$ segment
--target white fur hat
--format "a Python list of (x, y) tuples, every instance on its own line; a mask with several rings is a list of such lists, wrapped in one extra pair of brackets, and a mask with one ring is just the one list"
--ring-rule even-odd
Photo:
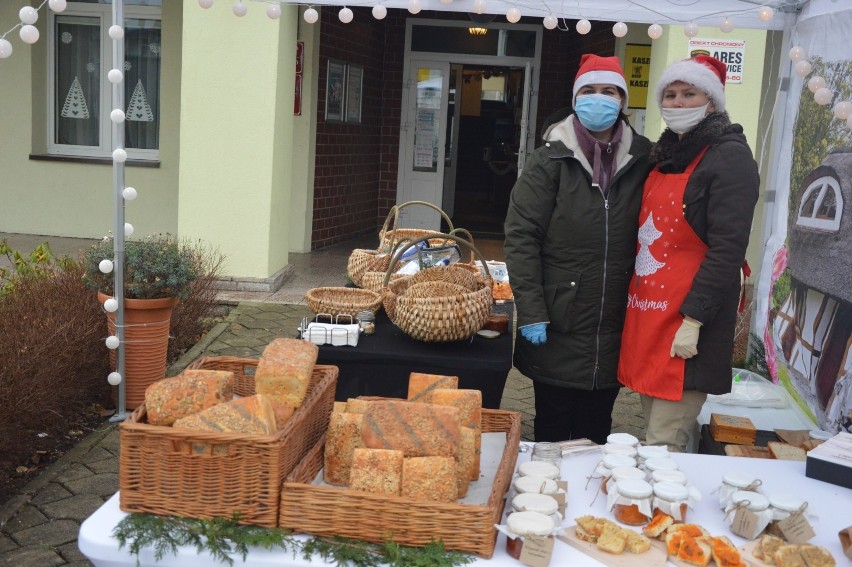
[(717, 112), (725, 112), (725, 95), (724, 90), (726, 75), (726, 65), (717, 59), (703, 55), (697, 55), (692, 58), (675, 62), (665, 69), (657, 83), (656, 92), (658, 104), (662, 102), (663, 92), (667, 86), (674, 82), (679, 81), (693, 85), (706, 93), (711, 100)]

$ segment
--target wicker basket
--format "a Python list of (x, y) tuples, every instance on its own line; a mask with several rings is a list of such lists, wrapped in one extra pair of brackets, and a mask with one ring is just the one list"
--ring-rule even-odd
[[(422, 271), (409, 278), (389, 283), (392, 270), (404, 249), (399, 249), (388, 267), (381, 293), (383, 304), (390, 320), (404, 332), (413, 338), (426, 342), (448, 342), (466, 339), (474, 335), (484, 324), (490, 314), (493, 302), (492, 293), (492, 281), (489, 274), (483, 279), (474, 265), (475, 274), (469, 265), (454, 264), (450, 266), (430, 268)], [(440, 282), (457, 284), (467, 289), (466, 293), (446, 294)], [(469, 248), (482, 259), (481, 255), (472, 244), (455, 235), (455, 242)], [(409, 293), (410, 287), (417, 284), (431, 284), (418, 287), (418, 293)], [(412, 246), (429, 237), (421, 237), (408, 245)]]
[(314, 313), (322, 313), (334, 316), (344, 314), (356, 317), (359, 312), (366, 311), (377, 312), (382, 306), (381, 295), (377, 292), (365, 289), (341, 287), (321, 287), (308, 290), (305, 296), (309, 307)]
[(310, 485), (323, 465), (323, 442), (318, 443), (288, 477), (282, 488), (279, 526), (319, 536), (337, 535), (375, 542), (391, 540), (403, 545), (422, 546), (434, 540), (442, 540), (446, 549), (476, 554), (489, 559), (494, 551), (497, 534), (494, 525), (500, 523), (507, 493), (518, 455), (521, 427), (520, 413), (501, 410), (482, 409), (482, 432), (506, 432), (506, 443), (486, 505), (430, 502), (403, 497), (379, 495), (341, 488)]
[[(120, 427), (120, 466), (119, 473), (120, 507), (123, 511), (208, 519), (229, 518), (238, 513), (242, 523), (270, 527), (277, 526), (282, 482), (325, 433), (333, 406), (338, 372), (338, 367), (316, 365), (305, 399), (283, 428), (273, 435), (254, 435), (234, 433), (201, 432), (146, 424), (146, 405), (140, 405)], [(201, 360), (195, 367), (220, 370), (235, 370), (236, 386), (241, 389), (247, 382), (238, 375), (243, 372), (237, 367), (256, 369), (257, 360), (210, 357)]]
[(347, 267), (347, 274), (350, 280), (356, 285), (360, 287), (364, 287), (362, 282), (365, 273), (378, 271), (383, 275), (391, 258), (391, 254), (380, 250), (360, 249), (354, 249), (348, 258)]
[(435, 230), (412, 228), (401, 228), (397, 226), (398, 222), (399, 212), (404, 208), (412, 206), (424, 206), (432, 209), (439, 213), (443, 220), (448, 225), (448, 229), (451, 233), (454, 229), (452, 221), (443, 210), (431, 203), (423, 201), (410, 201), (391, 207), (379, 234), (380, 242), (379, 249), (386, 252), (395, 251), (398, 244), (406, 240), (412, 241), (426, 236), (430, 237), (429, 242), (434, 245), (446, 243), (446, 236)]

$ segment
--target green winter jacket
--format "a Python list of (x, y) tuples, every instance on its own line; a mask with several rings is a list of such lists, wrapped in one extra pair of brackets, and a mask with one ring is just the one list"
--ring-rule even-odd
[(517, 308), (518, 327), (547, 321), (547, 343), (534, 346), (517, 333), (514, 357), (514, 366), (531, 379), (553, 385), (586, 390), (619, 387), (616, 375), (627, 293), (635, 259), (639, 212), (645, 180), (652, 167), (649, 157), (651, 143), (626, 124), (616, 158), (617, 170), (605, 199), (599, 187), (591, 185), (591, 167), (580, 150), (573, 129), (574, 114), (547, 129), (544, 144), (532, 153), (512, 191), (505, 227), (505, 257)]

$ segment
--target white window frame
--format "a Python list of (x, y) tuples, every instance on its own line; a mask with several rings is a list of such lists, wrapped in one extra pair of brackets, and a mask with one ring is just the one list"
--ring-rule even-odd
[[(839, 183), (833, 176), (828, 175), (824, 175), (811, 182), (805, 191), (801, 200), (798, 212), (796, 223), (799, 226), (821, 230), (835, 232), (839, 231), (840, 221), (844, 205)], [(820, 219), (815, 216), (819, 210), (825, 198), (830, 190), (834, 193), (836, 204), (836, 212), (833, 219)], [(807, 202), (813, 193), (819, 191), (816, 199), (812, 216), (803, 216), (802, 212)]]
[[(107, 74), (112, 67), (112, 40), (107, 33), (112, 21), (112, 4), (101, 4), (69, 2), (66, 10), (59, 15), (99, 18), (101, 38), (101, 76), (100, 95), (101, 99), (99, 140), (100, 146), (90, 146), (59, 144), (55, 142), (56, 112), (57, 108), (55, 54), (57, 39), (54, 34), (56, 13), (48, 9), (47, 33), (48, 37), (48, 61), (47, 100), (48, 110), (47, 131), (48, 154), (53, 155), (92, 157), (112, 157), (112, 123), (109, 117), (112, 107), (112, 85), (107, 79)], [(125, 19), (145, 19), (162, 21), (162, 11), (160, 7), (138, 6), (131, 5), (124, 8)], [(159, 149), (144, 149), (126, 148), (129, 159), (152, 161), (159, 160)], [(161, 118), (157, 116), (158, 128), (161, 128)], [(161, 61), (161, 75), (163, 70)], [(162, 79), (160, 85), (162, 89)]]

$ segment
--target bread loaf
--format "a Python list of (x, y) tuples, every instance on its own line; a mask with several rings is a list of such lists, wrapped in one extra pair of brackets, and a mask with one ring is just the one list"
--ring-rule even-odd
[(781, 442), (770, 441), (767, 444), (769, 451), (773, 458), (785, 460), (806, 461), (806, 452), (801, 448)]
[(453, 407), (402, 401), (383, 400), (370, 402), (362, 426), (362, 438), (364, 447), (379, 449), (393, 449), (402, 451), (406, 457), (431, 456), (446, 456), (453, 457), (457, 455), (460, 441), (459, 410)]
[(775, 565), (782, 567), (808, 567), (804, 559), (799, 552), (797, 545), (782, 545), (774, 552), (774, 557)]
[(456, 460), (451, 457), (429, 456), (425, 457), (404, 458), (401, 495), (412, 499), (442, 502), (454, 502), (458, 494)]
[(482, 394), (480, 390), (468, 389), (434, 389), (431, 394), (430, 403), (440, 405), (452, 406), (458, 408), (460, 413), (460, 425), (463, 427), (476, 428), (480, 428), (481, 424)]
[(719, 536), (717, 537), (711, 537), (708, 542), (711, 548), (712, 557), (718, 567), (747, 567), (739, 552), (729, 538), (725, 536)]
[(211, 407), (198, 413), (177, 420), (174, 424), (175, 428), (203, 431), (225, 432), (267, 435), (274, 433), (277, 429), (273, 409), (269, 401), (262, 394), (237, 399)]
[(401, 489), (404, 457), (402, 451), (379, 449), (357, 448), (354, 452), (350, 476), (350, 489), (363, 491), (376, 494), (399, 495)]
[(346, 412), (347, 404), (347, 402), (345, 402), (335, 401), (333, 405), (333, 412), (337, 413), (341, 413)]
[(627, 536), (625, 530), (612, 523), (608, 523), (604, 525), (600, 535), (597, 539), (596, 546), (603, 551), (614, 554), (620, 554), (624, 552), (626, 545)]
[(256, 393), (265, 395), (273, 405), (281, 405), (298, 408), (304, 399), (319, 352), (318, 347), (313, 343), (298, 339), (280, 338), (272, 341), (265, 348), (258, 363), (255, 375), (255, 383)]
[(185, 370), (181, 375), (157, 381), (146, 388), (145, 399), (148, 424), (170, 426), (177, 420), (216, 405), (233, 399), (233, 387), (234, 377), (233, 372), (214, 370)]
[(346, 403), (346, 412), (348, 413), (365, 414), (371, 402), (370, 400), (366, 400), (357, 398), (349, 398)]
[(475, 470), (476, 462), (475, 463), (476, 447), (475, 430), (463, 427), (460, 430), (460, 438), (459, 451), (457, 457), (460, 495), (463, 487), (465, 495), (469, 482), (473, 480), (478, 480), (478, 470)]
[(324, 455), (324, 467), (323, 471), (325, 483), (348, 486), (350, 481), (350, 473), (355, 449), (362, 447), (361, 436), (361, 425), (364, 415), (348, 413), (331, 413), (326, 439)]
[(774, 565), (774, 555), (778, 548), (785, 543), (783, 539), (775, 536), (764, 534), (759, 541), (757, 547), (756, 545), (753, 551), (753, 555), (757, 558), (762, 560), (769, 565)]
[(458, 376), (450, 376), (412, 372), (409, 377), (408, 400), (413, 401), (428, 403), (432, 391), (436, 389), (454, 389), (458, 387)]

